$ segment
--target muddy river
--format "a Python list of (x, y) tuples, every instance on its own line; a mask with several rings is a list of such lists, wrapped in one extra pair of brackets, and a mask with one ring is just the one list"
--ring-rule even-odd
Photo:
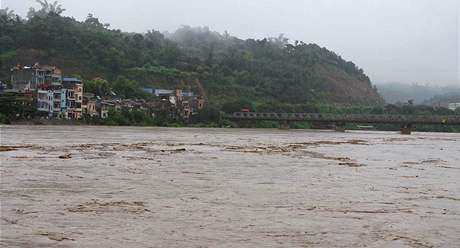
[(391, 132), (346, 132), (262, 129), (203, 129), (49, 126), (2, 126), (0, 153), (1, 247), (270, 247), (460, 247), (460, 134), (421, 133), (405, 136)]

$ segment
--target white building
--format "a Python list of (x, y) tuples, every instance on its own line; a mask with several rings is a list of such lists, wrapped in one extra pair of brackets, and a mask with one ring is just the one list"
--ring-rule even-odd
[(450, 103), (448, 106), (449, 109), (454, 111), (459, 108), (460, 108), (460, 103)]
[(49, 117), (52, 117), (53, 116), (54, 106), (54, 98), (53, 91), (49, 90), (38, 90), (37, 93), (37, 110), (44, 113), (47, 113)]

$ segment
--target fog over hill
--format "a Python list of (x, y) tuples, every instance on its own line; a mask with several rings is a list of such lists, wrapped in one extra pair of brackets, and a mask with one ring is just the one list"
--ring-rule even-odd
[(380, 93), (387, 103), (393, 104), (398, 103), (406, 103), (410, 100), (413, 100), (415, 104), (431, 104), (430, 99), (437, 97), (437, 99), (442, 99), (443, 97), (460, 95), (460, 86), (455, 85), (441, 86), (425, 85), (414, 83), (412, 84), (398, 83), (381, 83), (377, 84), (378, 92)]
[[(418, 82), (422, 84), (442, 85), (459, 84), (459, 17), (458, 13), (460, 0), (373, 0), (290, 0), (286, 1), (266, 0), (196, 0), (192, 1), (176, 0), (132, 0), (128, 1), (112, 0), (58, 0), (66, 10), (65, 15), (84, 21), (89, 12), (100, 18), (103, 23), (110, 23), (113, 28), (125, 31), (142, 33), (152, 29), (173, 32), (182, 25), (199, 26), (207, 26), (220, 33), (228, 32), (242, 39), (252, 38), (257, 39), (276, 36), (283, 33), (292, 40), (301, 40), (307, 43), (314, 43), (332, 50), (347, 60), (352, 61), (362, 68), (373, 82)], [(8, 7), (24, 17), (31, 6), (40, 7), (34, 0), (2, 0), (3, 7)]]

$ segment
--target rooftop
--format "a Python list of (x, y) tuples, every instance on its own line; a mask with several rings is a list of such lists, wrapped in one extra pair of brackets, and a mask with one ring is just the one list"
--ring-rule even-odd
[(56, 71), (60, 73), (61, 72), (56, 66), (46, 65), (41, 65), (38, 63), (33, 64), (35, 65), (28, 65), (20, 66), (22, 65), (17, 65), (12, 68), (11, 67), (11, 71), (22, 70), (28, 70), (33, 69), (43, 71)]
[(64, 77), (62, 80), (64, 81), (62, 82), (76, 82), (80, 83), (83, 81), (77, 78), (68, 77)]

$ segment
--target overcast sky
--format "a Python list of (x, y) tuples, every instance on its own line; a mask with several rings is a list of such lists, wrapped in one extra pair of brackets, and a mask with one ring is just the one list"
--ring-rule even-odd
[[(283, 33), (292, 40), (301, 40), (307, 43), (316, 43), (340, 54), (347, 60), (353, 61), (369, 75), (374, 83), (397, 82), (444, 85), (455, 84), (460, 86), (459, 73), (460, 69), (459, 60), (460, 55), (459, 42), (460, 31), (459, 0), (282, 0), (113, 0), (59, 0), (66, 10), (64, 14), (82, 20), (91, 12), (103, 22), (111, 24), (112, 27), (126, 31), (144, 32), (150, 29), (165, 31), (173, 31), (183, 24), (193, 26), (208, 26), (212, 29), (221, 32), (227, 31), (232, 35), (242, 38), (254, 38), (273, 37)], [(0, 0), (3, 8), (8, 7), (24, 17), (30, 6), (38, 7), (34, 0)]]

